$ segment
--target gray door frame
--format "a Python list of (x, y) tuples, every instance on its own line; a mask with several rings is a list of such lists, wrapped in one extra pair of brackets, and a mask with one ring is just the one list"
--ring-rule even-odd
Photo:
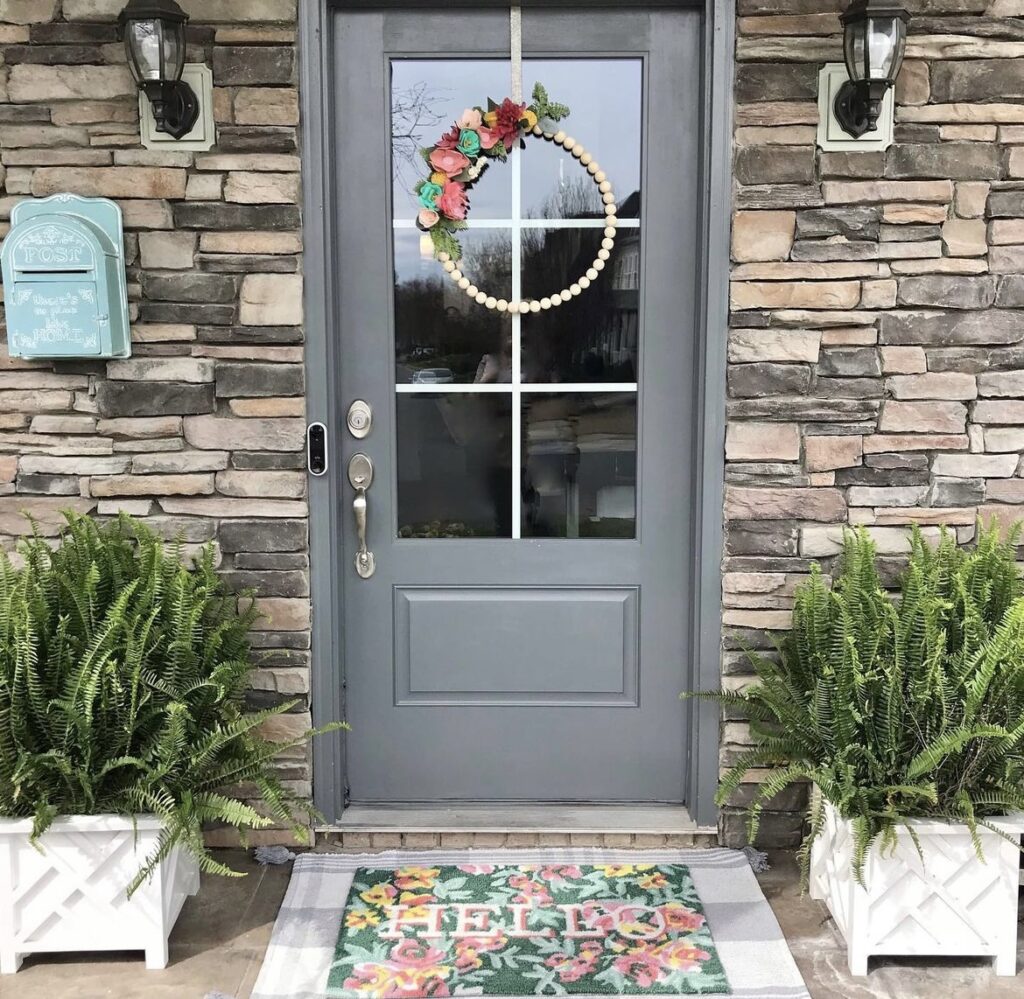
[[(696, 407), (693, 443), (699, 476), (694, 498), (691, 633), (690, 668), (680, 672), (680, 689), (716, 689), (720, 681), (726, 367), (731, 196), (732, 95), (735, 0), (650, 0), (646, 3), (618, 3), (571, 0), (548, 3), (520, 0), (521, 6), (703, 7), (703, 67), (702, 120), (703, 160), (699, 297), (695, 305), (699, 360), (694, 374)], [(331, 64), (330, 10), (340, 7), (423, 7), (428, 0), (299, 0), (300, 91), (302, 123), (307, 420), (325, 423), (331, 452), (340, 453), (343, 413), (335, 391), (339, 360), (335, 338), (329, 335), (340, 307), (332, 265), (336, 243), (331, 187), (335, 114)], [(312, 625), (311, 697), (314, 723), (319, 724), (345, 716), (341, 629), (342, 573), (340, 476), (309, 477)], [(718, 821), (714, 797), (718, 785), (719, 713), (715, 704), (689, 701), (689, 744), (686, 762), (688, 809), (699, 826), (712, 826)], [(345, 739), (341, 732), (313, 742), (314, 801), (330, 823), (341, 820), (346, 798)], [(507, 0), (449, 0), (448, 6), (508, 6)]]

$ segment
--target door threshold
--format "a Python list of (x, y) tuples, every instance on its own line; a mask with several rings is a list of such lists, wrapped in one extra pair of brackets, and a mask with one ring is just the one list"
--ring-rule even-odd
[(714, 827), (698, 827), (684, 805), (519, 805), (461, 804), (446, 806), (365, 804), (346, 807), (339, 823), (317, 828), (318, 844), (349, 849), (439, 848), (543, 846), (672, 847), (718, 846), (718, 830)]

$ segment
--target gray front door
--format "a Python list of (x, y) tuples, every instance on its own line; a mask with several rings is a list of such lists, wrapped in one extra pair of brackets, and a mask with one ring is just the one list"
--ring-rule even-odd
[[(597, 281), (566, 305), (520, 316), (489, 310), (466, 296), (421, 246), (412, 187), (425, 171), (419, 148), (437, 141), (466, 108), (509, 95), (509, 10), (447, 10), (339, 12), (334, 23), (338, 149), (335, 206), (340, 362), (336, 452), (331, 472), (344, 480), (339, 520), (345, 555), (338, 568), (345, 660), (337, 666), (350, 722), (346, 777), (352, 802), (529, 801), (586, 802), (683, 802), (686, 797), (686, 712), (678, 697), (689, 680), (694, 409), (696, 263), (699, 198), (700, 22), (696, 11), (523, 10), (524, 85), (528, 95), (535, 80), (573, 111), (564, 128), (600, 161), (618, 197), (617, 247)], [(504, 163), (492, 165), (473, 189), (469, 228), (462, 235), (464, 270), (489, 294), (512, 301), (552, 295), (577, 279), (600, 247), (605, 222), (599, 192), (580, 160), (538, 137)], [(353, 565), (358, 542), (347, 465), (357, 451), (369, 456), (376, 470), (366, 495), (367, 535), (376, 573), (363, 580)], [(372, 407), (372, 430), (363, 440), (345, 430), (345, 414), (356, 399)]]

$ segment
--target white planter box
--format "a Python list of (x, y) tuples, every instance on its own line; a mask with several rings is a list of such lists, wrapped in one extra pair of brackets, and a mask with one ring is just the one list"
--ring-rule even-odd
[[(883, 853), (877, 841), (872, 847), (865, 866), (866, 891), (854, 880), (851, 867), (854, 840), (851, 825), (826, 803), (824, 827), (812, 847), (809, 894), (815, 899), (824, 900), (847, 942), (849, 968), (853, 975), (867, 975), (868, 957), (879, 955), (920, 956), (991, 956), (996, 975), (1016, 975), (1017, 924), (1020, 851), (993, 831), (978, 828), (986, 863), (978, 861), (966, 826), (911, 819), (925, 856), (923, 863), (906, 828), (897, 829), (898, 842), (894, 854)], [(1018, 839), (1024, 830), (1024, 814), (990, 821)]]
[(32, 821), (0, 819), (0, 974), (16, 973), (24, 956), (32, 953), (119, 950), (144, 950), (148, 969), (166, 968), (168, 960), (168, 938), (186, 898), (199, 890), (199, 873), (195, 858), (179, 849), (174, 851), (149, 880), (128, 900), (125, 889), (155, 847), (163, 824), (154, 816), (138, 816), (134, 829), (130, 817), (108, 816), (61, 817), (41, 838), (38, 849), (29, 843)]

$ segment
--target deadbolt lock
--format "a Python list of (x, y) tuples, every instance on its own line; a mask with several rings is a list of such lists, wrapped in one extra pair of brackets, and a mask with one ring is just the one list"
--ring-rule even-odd
[(372, 410), (368, 403), (362, 400), (356, 400), (350, 406), (347, 417), (347, 427), (352, 436), (357, 439), (363, 439), (368, 436), (372, 428)]

